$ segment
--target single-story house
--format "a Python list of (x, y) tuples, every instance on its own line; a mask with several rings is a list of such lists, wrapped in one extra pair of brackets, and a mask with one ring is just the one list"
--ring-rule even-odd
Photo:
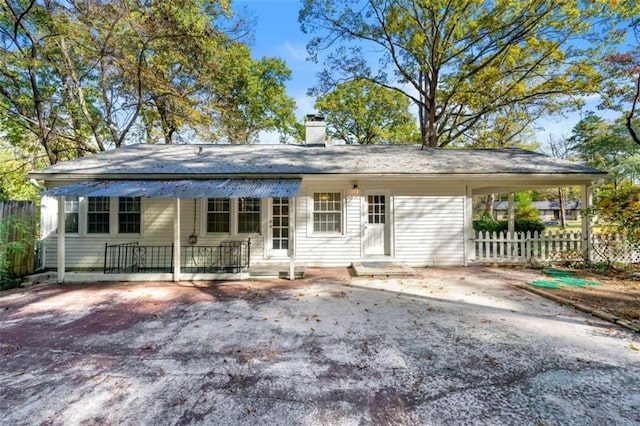
[(437, 265), (467, 265), (474, 262), (473, 195), (581, 185), (584, 205), (590, 204), (592, 183), (605, 175), (590, 167), (520, 149), (431, 149), (411, 144), (359, 146), (325, 144), (325, 122), (307, 121), (307, 144), (292, 145), (219, 145), (131, 145), (33, 171), (29, 176), (45, 187), (42, 202), (42, 238), (45, 243), (45, 267), (58, 270), (58, 281), (215, 279), (244, 272), (249, 264), (287, 261), (308, 266), (339, 266), (362, 261), (394, 261), (417, 267)]
[[(556, 201), (532, 201), (532, 207), (538, 210), (541, 221), (544, 221), (560, 220), (560, 203)], [(565, 201), (564, 206), (566, 220), (578, 220), (581, 216), (581, 201)], [(494, 216), (496, 220), (506, 220), (508, 216), (508, 202), (506, 201), (494, 202)]]

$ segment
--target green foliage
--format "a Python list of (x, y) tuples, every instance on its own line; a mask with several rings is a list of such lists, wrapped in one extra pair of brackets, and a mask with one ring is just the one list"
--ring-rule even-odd
[(624, 185), (616, 188), (609, 187), (600, 191), (596, 200), (593, 213), (601, 226), (611, 231), (626, 235), (634, 244), (640, 244), (640, 186), (628, 185)]
[[(10, 272), (11, 265), (10, 261), (14, 253), (23, 253), (33, 242), (29, 236), (32, 235), (30, 227), (26, 222), (10, 217), (0, 222), (0, 290), (4, 290), (17, 287), (21, 281), (18, 277), (12, 276)], [(17, 235), (21, 237), (14, 241), (9, 241), (11, 235)]]
[(285, 82), (291, 78), (291, 72), (282, 60), (275, 58), (252, 59), (248, 47), (237, 45), (234, 51), (233, 65), (226, 74), (217, 77), (222, 84), (212, 95), (213, 103), (220, 107), (212, 113), (215, 117), (213, 131), (218, 133), (220, 138), (234, 144), (245, 144), (255, 142), (260, 131), (277, 131), (283, 139), (296, 133), (295, 102), (285, 94)]
[(143, 2), (128, 0), (115, 2), (91, 1), (61, 1), (31, 2), (15, 0), (3, 2), (0, 8), (0, 124), (12, 145), (23, 149), (24, 141), (35, 142), (38, 150), (24, 153), (36, 158), (42, 156), (50, 164), (133, 142), (170, 143), (215, 137), (222, 140), (248, 142), (261, 130), (291, 131), (295, 102), (285, 94), (284, 83), (291, 75), (282, 60), (271, 58), (254, 59), (244, 40), (250, 31), (245, 21), (234, 17), (228, 0), (183, 0), (168, 2)]
[(408, 99), (397, 95), (396, 91), (379, 86), (363, 79), (340, 84), (331, 92), (318, 97), (315, 104), (316, 109), (327, 118), (329, 136), (343, 141), (348, 144), (404, 143), (418, 141), (419, 137), (415, 119), (409, 110), (410, 103)]
[[(498, 221), (490, 219), (473, 220), (473, 229), (477, 232), (488, 232), (492, 233), (494, 232), (498, 233), (502, 232), (506, 233), (508, 230), (508, 221)], [(531, 232), (532, 234), (535, 232), (542, 233), (546, 228), (540, 220), (529, 220), (521, 219), (519, 220), (515, 220), (514, 227), (515, 232)]]
[(38, 198), (39, 189), (29, 183), (24, 174), (30, 170), (32, 166), (32, 162), (20, 157), (18, 152), (0, 139), (0, 200), (34, 200)]
[(569, 139), (572, 149), (582, 161), (591, 166), (600, 169), (609, 173), (609, 179), (615, 186), (627, 179), (633, 180), (640, 175), (640, 145), (635, 144), (628, 133), (623, 123), (619, 120), (612, 123), (607, 122), (593, 113), (589, 113), (586, 117), (576, 124), (572, 131), (572, 135)]
[[(605, 50), (625, 39), (615, 25), (638, 12), (634, 2), (620, 2), (612, 8), (609, 0), (570, 2), (560, 0), (538, 1), (423, 0), (350, 0), (339, 2), (328, 0), (305, 0), (299, 18), (303, 32), (314, 35), (307, 49), (314, 60), (323, 54), (325, 67), (314, 93), (328, 93), (340, 82), (365, 79), (383, 87), (393, 87), (417, 106), (423, 145), (444, 146), (473, 132), (480, 121), (487, 119), (494, 122), (484, 138), (508, 140), (511, 133), (522, 131), (518, 125), (502, 127), (495, 117), (520, 115), (535, 117), (576, 104), (577, 95), (597, 92), (603, 79), (595, 68), (593, 59), (602, 57)], [(514, 106), (518, 108), (515, 115), (506, 110)], [(587, 39), (590, 43), (574, 43), (578, 39)]]
[(515, 219), (517, 220), (529, 222), (539, 222), (539, 213), (537, 209), (533, 207), (532, 200), (532, 192), (520, 192), (515, 194), (515, 209), (514, 207)]

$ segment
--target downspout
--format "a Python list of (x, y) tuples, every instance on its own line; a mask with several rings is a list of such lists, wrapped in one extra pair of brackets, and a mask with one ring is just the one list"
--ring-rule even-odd
[(290, 262), (289, 269), (289, 279), (294, 281), (295, 277), (295, 260), (296, 252), (295, 248), (296, 242), (295, 235), (296, 229), (295, 225), (296, 219), (296, 197), (290, 198), (289, 215), (289, 255)]

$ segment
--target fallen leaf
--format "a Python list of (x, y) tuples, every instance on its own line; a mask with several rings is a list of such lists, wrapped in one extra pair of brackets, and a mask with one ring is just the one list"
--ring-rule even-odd
[(23, 370), (21, 371), (19, 371), (15, 372), (13, 376), (15, 377), (23, 375), (27, 372)]
[(634, 345), (632, 341), (630, 344), (629, 342), (629, 348), (636, 351), (640, 351), (640, 348)]

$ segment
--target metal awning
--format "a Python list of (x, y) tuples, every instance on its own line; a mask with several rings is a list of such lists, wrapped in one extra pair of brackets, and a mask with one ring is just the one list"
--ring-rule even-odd
[(110, 180), (81, 182), (54, 188), (43, 192), (42, 195), (52, 196), (115, 197), (178, 198), (182, 199), (205, 198), (240, 198), (244, 197), (257, 198), (288, 197), (297, 196), (300, 189), (301, 179), (282, 178), (264, 179), (229, 179), (198, 180), (194, 179), (178, 180)]

